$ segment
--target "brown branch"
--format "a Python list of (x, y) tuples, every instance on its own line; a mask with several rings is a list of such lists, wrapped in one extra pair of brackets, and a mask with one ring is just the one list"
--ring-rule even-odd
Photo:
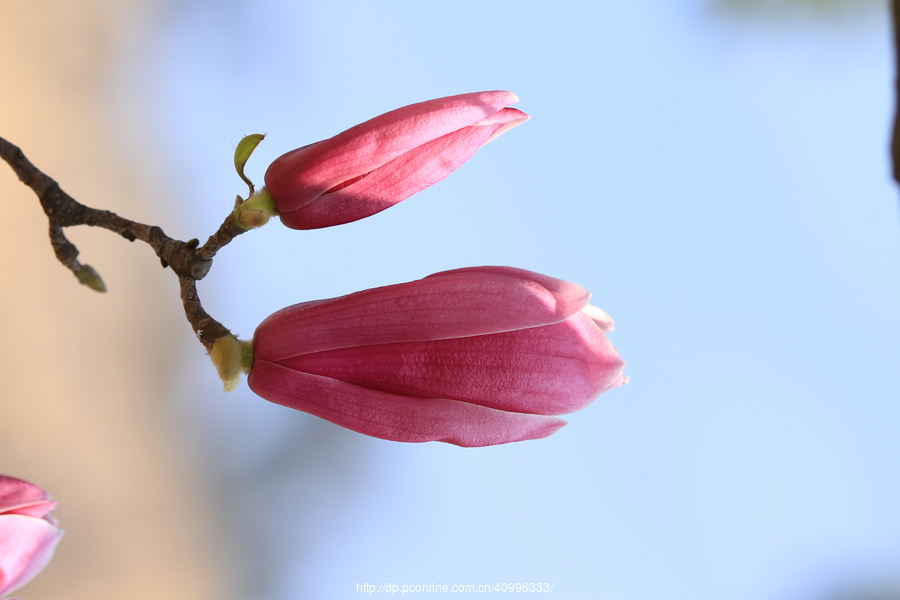
[(62, 228), (79, 225), (98, 227), (112, 231), (130, 241), (140, 240), (150, 245), (165, 267), (169, 266), (178, 276), (202, 279), (210, 268), (211, 262), (198, 256), (196, 250), (198, 240), (184, 242), (168, 237), (160, 227), (142, 224), (119, 216), (109, 211), (94, 209), (78, 202), (60, 188), (57, 182), (36, 168), (25, 156), (20, 149), (4, 139), (0, 137), (0, 156), (13, 168), (20, 180), (31, 188), (37, 195), (50, 224), (51, 241), (59, 261), (72, 270), (77, 263), (78, 250), (65, 236)]
[(248, 231), (238, 225), (232, 213), (227, 217), (219, 228), (197, 252), (197, 256), (205, 260), (211, 260), (218, 251), (220, 249), (229, 243), (237, 236)]
[(51, 244), (58, 260), (78, 277), (79, 281), (98, 291), (105, 291), (105, 286), (96, 271), (88, 265), (82, 265), (77, 259), (79, 251), (66, 237), (64, 228), (79, 225), (98, 227), (114, 232), (130, 241), (139, 240), (148, 244), (159, 258), (164, 268), (169, 266), (178, 277), (181, 288), (181, 296), (186, 316), (202, 344), (209, 350), (217, 339), (230, 335), (230, 331), (209, 315), (202, 307), (196, 289), (196, 281), (205, 277), (212, 265), (212, 258), (218, 250), (244, 231), (235, 223), (233, 213), (228, 217), (220, 228), (202, 248), (198, 249), (199, 242), (196, 238), (185, 242), (168, 237), (160, 227), (143, 224), (124, 218), (109, 211), (94, 209), (78, 202), (61, 189), (57, 182), (42, 172), (27, 159), (21, 149), (0, 137), (0, 157), (9, 164), (21, 180), (35, 192), (48, 219)]
[(209, 351), (216, 340), (231, 335), (231, 332), (220, 323), (209, 315), (203, 308), (197, 293), (195, 279), (179, 277), (180, 293), (186, 317), (198, 338), (205, 348)]

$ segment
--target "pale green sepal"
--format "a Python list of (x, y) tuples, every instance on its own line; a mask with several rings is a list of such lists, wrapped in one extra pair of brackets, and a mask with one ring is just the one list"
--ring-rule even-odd
[(249, 199), (238, 204), (233, 212), (233, 217), (236, 224), (245, 231), (259, 227), (266, 224), (271, 217), (278, 214), (277, 210), (269, 192), (266, 187), (262, 187), (259, 191), (252, 195)]
[(249, 180), (244, 173), (244, 168), (247, 161), (260, 142), (263, 140), (266, 134), (251, 134), (242, 138), (235, 149), (234, 158), (234, 163), (236, 171), (241, 178), (249, 187), (249, 195), (253, 195), (255, 189), (253, 183)]
[(237, 388), (242, 370), (242, 359), (241, 361), (242, 349), (241, 343), (234, 335), (228, 335), (213, 342), (213, 346), (209, 351), (209, 355), (215, 366), (219, 376), (223, 383), (225, 391), (232, 391)]
[(274, 216), (278, 214), (277, 208), (268, 189), (264, 186), (258, 191), (242, 204), (245, 208), (264, 211), (271, 216)]
[(253, 339), (247, 341), (243, 340), (238, 340), (241, 350), (241, 370), (247, 375), (249, 375), (253, 364)]
[(86, 264), (81, 266), (81, 267), (75, 274), (80, 283), (98, 292), (105, 293), (107, 289), (102, 279), (94, 268)]

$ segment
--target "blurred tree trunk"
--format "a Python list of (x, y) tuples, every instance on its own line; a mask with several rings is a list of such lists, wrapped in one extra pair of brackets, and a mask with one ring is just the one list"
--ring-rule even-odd
[(895, 110), (893, 132), (891, 142), (891, 149), (893, 172), (894, 179), (900, 184), (900, 0), (891, 0), (891, 14), (894, 34), (895, 70), (894, 74), (895, 88)]
[[(98, 268), (110, 291), (104, 296), (78, 284), (70, 272), (57, 263), (47, 239), (47, 222), (35, 197), (3, 163), (0, 178), (3, 224), (0, 244), (3, 260), (0, 320), (0, 472), (29, 480), (47, 489), (60, 504), (55, 513), (66, 533), (50, 566), (18, 595), (29, 600), (219, 599), (224, 597), (224, 567), (213, 552), (212, 524), (202, 482), (196, 478), (169, 414), (168, 385), (164, 377), (192, 337), (180, 311), (174, 277), (163, 271), (149, 249), (100, 230), (69, 231), (81, 251), (81, 260)], [(67, 191), (86, 204), (119, 212), (129, 217), (166, 225), (164, 189), (146, 189), (139, 149), (124, 147), (112, 114), (110, 73), (130, 33), (152, 10), (152, 0), (0, 1), (0, 131)]]

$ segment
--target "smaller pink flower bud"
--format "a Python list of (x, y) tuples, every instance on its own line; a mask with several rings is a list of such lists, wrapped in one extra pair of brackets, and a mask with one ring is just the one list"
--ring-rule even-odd
[(417, 281), (366, 290), (345, 296), (295, 305), (274, 313), (257, 328), (253, 342), (253, 360), (248, 380), (251, 390), (267, 400), (313, 414), (354, 431), (389, 440), (411, 442), (442, 441), (463, 446), (481, 446), (546, 437), (566, 424), (555, 416), (581, 410), (603, 392), (628, 381), (622, 376), (623, 362), (603, 331), (612, 330), (612, 321), (605, 313), (587, 304), (591, 294), (578, 285), (536, 273), (508, 267), (479, 267), (441, 272)]
[(47, 515), (56, 505), (43, 490), (25, 481), (0, 475), (0, 598), (25, 585), (48, 563), (63, 532), (58, 528), (55, 520)]
[(514, 93), (502, 91), (491, 91), (452, 96), (410, 105), (384, 114), (351, 128), (329, 139), (291, 151), (275, 160), (265, 174), (266, 187), (285, 225), (295, 229), (314, 229), (351, 222), (377, 213), (440, 181), (470, 158), (478, 148), (507, 130), (529, 119), (525, 113), (506, 106), (519, 101)]

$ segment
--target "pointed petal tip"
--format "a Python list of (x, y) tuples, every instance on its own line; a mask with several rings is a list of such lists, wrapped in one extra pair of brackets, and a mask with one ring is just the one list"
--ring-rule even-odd
[[(500, 122), (504, 123), (494, 131), (491, 135), (482, 145), (483, 146), (492, 141), (504, 133), (517, 126), (529, 120), (531, 116), (516, 109), (507, 108), (502, 110), (507, 113), (499, 119), (495, 115), (475, 124), (476, 126), (481, 125), (486, 125)], [(511, 117), (504, 122), (500, 119)], [(519, 114), (509, 114), (513, 111)]]
[(620, 387), (626, 384), (630, 381), (630, 377), (625, 376), (620, 373), (619, 375), (613, 382), (610, 386), (609, 389)]
[(595, 306), (588, 304), (581, 311), (587, 316), (605, 333), (610, 332), (614, 330), (614, 321), (605, 311)]
[(592, 294), (581, 285), (563, 280), (558, 280), (559, 286), (554, 288), (545, 284), (546, 288), (556, 297), (556, 315), (562, 319), (566, 319), (586, 309), (590, 300)]

